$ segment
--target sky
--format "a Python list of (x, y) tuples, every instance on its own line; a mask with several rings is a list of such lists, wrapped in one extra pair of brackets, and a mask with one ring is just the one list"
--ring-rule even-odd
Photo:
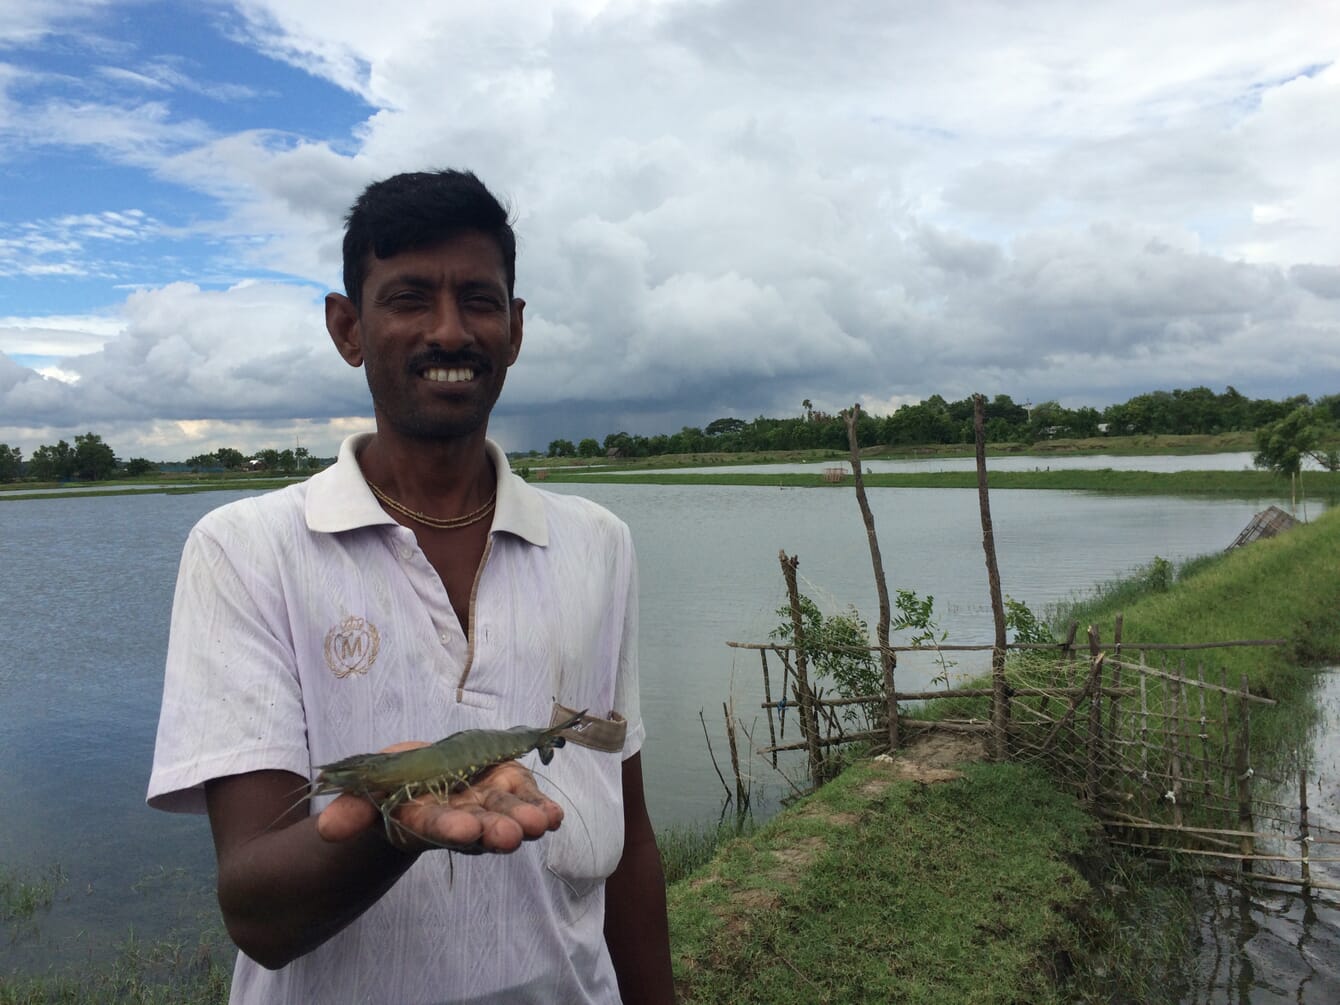
[(976, 393), (1099, 408), (1149, 391), (1202, 386), (1268, 399), (1340, 393), (1340, 4), (1329, 1), (893, 2), (886, 0), (491, 0), (490, 4), (325, 0), (0, 0), (0, 440), (25, 452), (93, 430), (124, 459), (178, 460), (225, 446), (249, 452), (299, 445), (329, 457), (346, 434), (373, 427), (366, 381), (337, 356), (324, 329), (322, 297), (339, 285), (343, 215), (365, 184), (403, 170), (470, 168), (511, 207), (519, 239), (517, 294), (527, 299), (525, 341), (489, 427), (507, 450), (544, 449), (552, 439), (674, 432), (724, 417), (791, 416), (859, 404), (878, 415), (938, 393), (951, 401)]

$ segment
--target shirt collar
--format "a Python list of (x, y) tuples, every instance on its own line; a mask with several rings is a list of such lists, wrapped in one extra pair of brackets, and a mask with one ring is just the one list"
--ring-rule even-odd
[[(305, 518), (310, 531), (323, 533), (337, 533), (368, 526), (396, 524), (374, 497), (363, 475), (357, 459), (358, 452), (373, 434), (359, 433), (347, 437), (342, 444), (335, 464), (309, 479), (305, 505)], [(541, 493), (512, 472), (502, 449), (493, 440), (486, 440), (486, 450), (494, 466), (497, 478), (497, 500), (490, 531), (511, 533), (539, 546), (548, 545), (547, 526)]]

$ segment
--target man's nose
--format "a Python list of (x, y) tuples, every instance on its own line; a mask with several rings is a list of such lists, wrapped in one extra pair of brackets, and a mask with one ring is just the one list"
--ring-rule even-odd
[(450, 350), (473, 343), (473, 338), (459, 304), (452, 298), (440, 298), (433, 313), (430, 329), (426, 334), (428, 343)]

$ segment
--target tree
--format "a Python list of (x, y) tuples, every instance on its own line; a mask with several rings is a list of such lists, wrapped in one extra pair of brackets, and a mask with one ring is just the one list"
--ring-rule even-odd
[(246, 461), (246, 456), (236, 449), (227, 447), (217, 448), (214, 454), (217, 464), (225, 469), (234, 470), (242, 468)]
[(1301, 475), (1302, 463), (1305, 458), (1326, 456), (1318, 448), (1320, 433), (1314, 422), (1312, 410), (1306, 406), (1299, 406), (1283, 418), (1258, 430), (1256, 436), (1258, 451), (1253, 459), (1255, 465), (1290, 478), (1291, 488), (1296, 480), (1301, 487)]
[(570, 440), (562, 439), (557, 439), (549, 443), (547, 452), (547, 456), (552, 458), (576, 456), (576, 449)]
[(38, 481), (66, 481), (74, 478), (75, 466), (74, 450), (63, 438), (54, 445), (41, 445), (34, 452), (28, 464), (29, 474)]
[(74, 474), (81, 480), (91, 481), (109, 478), (117, 470), (117, 459), (111, 447), (104, 443), (100, 435), (91, 432), (75, 437), (74, 458)]
[(256, 465), (264, 470), (274, 470), (278, 469), (280, 462), (280, 455), (278, 451), (272, 448), (268, 448), (257, 452), (253, 456), (252, 460), (258, 463)]
[(125, 464), (124, 469), (124, 473), (130, 477), (137, 477), (157, 470), (157, 466), (145, 458), (130, 458)]
[(601, 450), (599, 441), (590, 437), (582, 439), (577, 446), (577, 455), (584, 458), (594, 458), (600, 456)]
[(22, 457), (21, 450), (17, 447), (12, 447), (4, 443), (0, 443), (0, 482), (10, 482), (17, 481), (22, 472)]
[(741, 433), (749, 425), (743, 419), (723, 417), (714, 420), (707, 425), (704, 430), (705, 435), (712, 437)]

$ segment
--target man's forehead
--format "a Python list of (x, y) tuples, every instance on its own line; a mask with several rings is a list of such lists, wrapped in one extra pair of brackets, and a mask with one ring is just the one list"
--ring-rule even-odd
[(506, 287), (506, 273), (501, 250), (494, 238), (479, 232), (467, 232), (439, 241), (413, 248), (404, 249), (383, 258), (370, 252), (367, 258), (367, 280), (381, 283), (403, 275), (443, 281), (491, 281)]

